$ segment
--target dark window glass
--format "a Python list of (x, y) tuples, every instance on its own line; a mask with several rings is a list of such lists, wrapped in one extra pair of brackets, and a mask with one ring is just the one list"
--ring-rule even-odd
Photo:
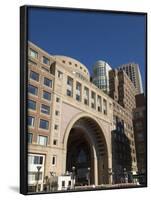
[(33, 135), (32, 133), (28, 133), (28, 143), (32, 144), (30, 143), (32, 143), (32, 139)]
[(39, 81), (39, 74), (33, 71), (30, 71), (30, 78), (36, 81)]
[(28, 108), (34, 110), (36, 110), (36, 102), (32, 100), (29, 99), (28, 102)]
[(41, 112), (46, 114), (50, 114), (50, 107), (46, 105), (42, 104), (41, 107)]
[(72, 92), (71, 91), (67, 89), (67, 96), (72, 96)]
[(52, 80), (48, 79), (49, 78), (44, 77), (44, 85), (49, 86), (47, 87), (52, 87)]
[(43, 129), (47, 129), (48, 131), (49, 126), (49, 122), (45, 120), (41, 119), (40, 120), (40, 126), (39, 127)]
[(48, 64), (49, 66), (50, 63), (49, 59), (44, 56), (43, 57), (43, 62), (44, 64)]
[(60, 98), (57, 97), (56, 100), (56, 102), (60, 102)]
[(43, 98), (50, 101), (51, 99), (51, 93), (44, 91), (43, 92)]
[(34, 156), (34, 164), (42, 164), (43, 162), (43, 157), (41, 156)]
[(37, 95), (38, 93), (38, 88), (34, 86), (29, 84), (28, 87), (28, 92), (32, 94)]
[(66, 186), (65, 185), (65, 181), (62, 181), (62, 187)]
[(34, 126), (34, 122), (35, 118), (31, 116), (28, 116), (28, 125), (30, 126)]

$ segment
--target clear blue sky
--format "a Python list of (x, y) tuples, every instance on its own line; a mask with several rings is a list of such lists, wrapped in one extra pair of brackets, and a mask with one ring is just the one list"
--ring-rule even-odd
[(55, 10), (49, 9), (29, 8), (28, 39), (49, 53), (53, 55), (63, 55), (72, 57), (78, 60), (87, 66), (91, 74), (92, 72), (92, 65), (98, 60), (103, 60), (109, 63), (113, 69), (114, 68), (124, 63), (134, 62), (139, 64), (141, 72), (144, 86), (145, 72), (145, 15), (137, 15), (116, 13), (96, 12), (70, 11), (72, 10)]

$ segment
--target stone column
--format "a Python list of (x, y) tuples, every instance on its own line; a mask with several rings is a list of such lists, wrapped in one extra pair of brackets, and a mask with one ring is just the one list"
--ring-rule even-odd
[(94, 183), (97, 187), (98, 183), (98, 161), (96, 156), (93, 157), (94, 171)]

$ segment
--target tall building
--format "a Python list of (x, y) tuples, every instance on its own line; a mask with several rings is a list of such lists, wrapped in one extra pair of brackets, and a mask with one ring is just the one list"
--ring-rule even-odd
[(140, 95), (136, 95), (136, 107), (134, 110), (133, 122), (134, 126), (135, 139), (136, 147), (137, 158), (138, 168), (138, 173), (140, 178), (140, 182), (143, 184), (147, 183), (146, 182), (146, 143), (147, 145), (146, 140), (146, 106), (144, 94), (138, 94)]
[(137, 162), (135, 145), (135, 141), (132, 116), (132, 113), (128, 110), (124, 108), (115, 101), (113, 101), (113, 121), (114, 127), (112, 133), (112, 165), (113, 175), (114, 173), (113, 179), (114, 183), (117, 183), (126, 182), (125, 177), (126, 175), (128, 183), (133, 181), (132, 176), (136, 174), (137, 172)]
[[(52, 56), (37, 46), (30, 42), (28, 44), (28, 129), (28, 191), (35, 191), (35, 186), (39, 191), (43, 191), (44, 185), (47, 180), (54, 180), (54, 177), (60, 177), (62, 189), (64, 188), (68, 181), (68, 186), (71, 185), (70, 180), (62, 180), (63, 175), (74, 172), (76, 178), (75, 183), (77, 185), (95, 184), (96, 185), (107, 184), (112, 182), (112, 156), (111, 133), (113, 129), (113, 102), (111, 98), (98, 88), (94, 84), (90, 82), (90, 76), (88, 70), (85, 65), (72, 58), (64, 56)], [(37, 172), (38, 174), (38, 181), (37, 178)]]
[(93, 76), (92, 80), (95, 85), (102, 90), (107, 93), (109, 92), (109, 70), (111, 70), (111, 68), (107, 62), (100, 60), (96, 62), (93, 67)]
[(136, 90), (136, 89), (131, 81), (125, 72), (121, 70), (114, 69), (109, 71), (109, 94), (112, 99), (114, 99), (113, 106), (113, 119), (114, 129), (112, 132), (112, 159), (113, 159), (112, 163), (114, 175), (114, 179), (115, 183), (123, 182), (126, 173), (127, 177), (127, 181), (132, 181), (132, 175), (136, 174), (137, 170), (137, 161), (136, 156), (135, 143), (133, 125), (133, 113), (132, 115), (133, 110), (136, 106), (135, 100)]
[(143, 93), (143, 90), (142, 79), (139, 67), (139, 65), (135, 63), (127, 63), (129, 64), (124, 64), (117, 68), (124, 70), (134, 85), (136, 89), (137, 93), (138, 94)]
[(135, 107), (136, 107), (135, 100), (135, 96), (137, 92), (136, 89), (131, 81), (125, 72), (126, 71), (114, 69), (109, 71), (109, 86), (110, 90), (109, 91), (109, 95), (122, 106), (126, 109), (132, 112)]

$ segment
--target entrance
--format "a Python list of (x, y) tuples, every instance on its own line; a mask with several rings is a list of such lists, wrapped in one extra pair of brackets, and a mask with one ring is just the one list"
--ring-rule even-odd
[(68, 143), (67, 162), (66, 167), (67, 165), (67, 171), (71, 172), (75, 174), (76, 185), (88, 185), (94, 183), (92, 171), (93, 171), (93, 165), (91, 156), (92, 152), (91, 147), (89, 143), (86, 138), (84, 131), (79, 128), (72, 128), (69, 136)]

